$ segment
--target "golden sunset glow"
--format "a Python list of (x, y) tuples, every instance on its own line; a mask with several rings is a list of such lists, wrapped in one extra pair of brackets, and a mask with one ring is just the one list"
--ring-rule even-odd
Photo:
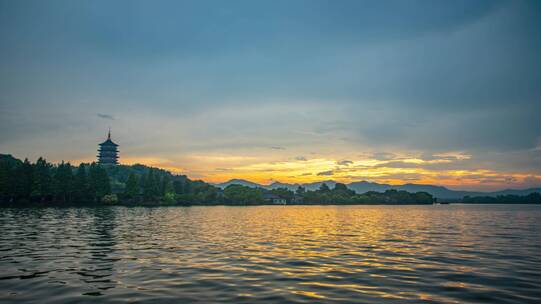
[[(529, 180), (541, 180), (541, 176), (533, 174), (516, 172), (502, 172), (481, 168), (460, 168), (461, 163), (470, 159), (470, 155), (460, 152), (449, 152), (432, 155), (428, 160), (410, 153), (396, 154), (390, 159), (380, 160), (365, 156), (354, 159), (350, 157), (337, 158), (325, 157), (306, 158), (292, 157), (282, 160), (274, 155), (252, 155), (242, 156), (238, 155), (216, 154), (186, 156), (176, 159), (146, 157), (138, 158), (123, 158), (123, 164), (134, 164), (138, 163), (161, 168), (180, 174), (214, 183), (224, 182), (233, 179), (243, 179), (262, 184), (269, 184), (276, 181), (287, 183), (306, 183), (330, 180), (346, 183), (361, 181), (366, 181), (399, 185), (406, 183), (441, 185), (450, 187), (483, 188), (488, 189), (522, 184)], [(449, 169), (440, 168), (446, 165)]]

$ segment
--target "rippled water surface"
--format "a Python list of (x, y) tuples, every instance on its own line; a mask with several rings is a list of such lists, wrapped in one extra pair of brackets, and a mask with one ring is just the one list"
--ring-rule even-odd
[(438, 206), (296, 206), (149, 208), (0, 209), (0, 301), (18, 301), (40, 303), (120, 302), (177, 303), (198, 302), (205, 303), (219, 302), (246, 303), (261, 302), (314, 303), (340, 302), (363, 303), (541, 303), (541, 206), (469, 205), (442, 205)]

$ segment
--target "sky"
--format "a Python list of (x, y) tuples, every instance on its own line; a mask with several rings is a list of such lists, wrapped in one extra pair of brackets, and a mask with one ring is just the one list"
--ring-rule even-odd
[(347, 182), (364, 180), (389, 184), (418, 183), (443, 185), (453, 189), (476, 190), (541, 187), (541, 3), (537, 1), (458, 0), (364, 1), (275, 0), (271, 1), (8, 1), (0, 0), (0, 152), (34, 160), (41, 156), (52, 162), (68, 161), (74, 163), (95, 161), (97, 144), (105, 140), (109, 126), (114, 141), (119, 144), (121, 164), (143, 163), (214, 183), (238, 177), (261, 183), (333, 180)]

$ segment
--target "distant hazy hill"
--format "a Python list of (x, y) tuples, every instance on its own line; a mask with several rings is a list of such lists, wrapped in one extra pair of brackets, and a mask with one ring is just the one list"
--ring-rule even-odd
[[(346, 184), (349, 188), (359, 193), (364, 193), (370, 191), (382, 192), (391, 189), (403, 190), (410, 192), (426, 192), (432, 194), (434, 197), (442, 199), (461, 199), (465, 196), (487, 196), (510, 195), (527, 195), (534, 192), (541, 192), (541, 188), (517, 189), (510, 189), (493, 192), (481, 192), (463, 191), (451, 190), (442, 186), (415, 184), (393, 185), (376, 183), (363, 181)], [(299, 185), (309, 190), (316, 190), (324, 183), (332, 188), (337, 183), (331, 180), (319, 182), (300, 184), (291, 184), (276, 182), (269, 185), (263, 185), (240, 179), (233, 179), (233, 180), (215, 185), (221, 188), (224, 188), (232, 184), (238, 184), (250, 187), (259, 187), (267, 189), (285, 188), (295, 191)]]
[(294, 191), (300, 186), (304, 187), (307, 190), (311, 190), (311, 191), (319, 189), (322, 184), (324, 183), (328, 186), (332, 188), (336, 183), (337, 182), (330, 180), (326, 180), (328, 181), (315, 182), (311, 183), (299, 184), (289, 184), (285, 183), (275, 182), (268, 186), (265, 187), (269, 189), (283, 188), (287, 188), (290, 190)]
[(262, 186), (262, 185), (245, 180), (241, 179), (233, 179), (223, 183), (213, 184), (216, 186), (222, 188), (222, 189), (227, 187), (227, 186), (235, 184), (245, 186), (254, 188), (258, 187), (267, 188), (266, 186)]
[(275, 182), (269, 185), (264, 185), (256, 183), (242, 179), (233, 179), (226, 182), (213, 184), (214, 185), (223, 189), (228, 186), (234, 184), (255, 188), (273, 189), (282, 188), (286, 188), (290, 190), (294, 191), (300, 186), (301, 186), (308, 190), (318, 190), (322, 183), (326, 183), (330, 187), (334, 187), (336, 182), (330, 180), (326, 181), (310, 183), (302, 184), (292, 184), (277, 182)]

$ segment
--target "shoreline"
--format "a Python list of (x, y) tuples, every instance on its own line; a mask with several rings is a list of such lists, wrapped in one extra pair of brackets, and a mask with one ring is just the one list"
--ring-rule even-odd
[(541, 205), (541, 203), (469, 203), (455, 202), (457, 203), (441, 204), (404, 203), (402, 204), (377, 203), (371, 204), (293, 204), (256, 204), (252, 205), (240, 204), (192, 204), (180, 205), (158, 204), (47, 204), (49, 205), (36, 204), (0, 205), (0, 209), (27, 209), (34, 208), (38, 209), (55, 208), (91, 208), (114, 207), (126, 207), (130, 208), (143, 207), (147, 208), (168, 207), (217, 207), (221, 206), (226, 207), (247, 207), (270, 206), (284, 207), (291, 206), (437, 206), (460, 205)]

